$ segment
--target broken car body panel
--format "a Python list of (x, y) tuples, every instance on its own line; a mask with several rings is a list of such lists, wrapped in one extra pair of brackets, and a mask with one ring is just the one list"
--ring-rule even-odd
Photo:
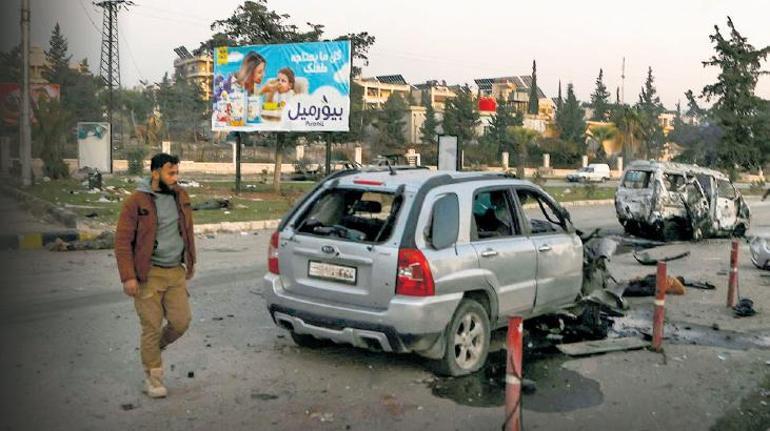
[(616, 213), (619, 221), (629, 233), (640, 235), (652, 235), (672, 239), (671, 234), (680, 235), (684, 233), (688, 238), (699, 239), (705, 237), (736, 234), (743, 235), (748, 229), (750, 221), (750, 210), (744, 199), (725, 175), (718, 171), (697, 166), (670, 162), (636, 161), (627, 167), (616, 192), (615, 201)]

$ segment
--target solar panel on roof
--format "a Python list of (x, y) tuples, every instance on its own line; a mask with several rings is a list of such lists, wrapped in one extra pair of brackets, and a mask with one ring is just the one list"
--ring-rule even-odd
[(376, 78), (379, 82), (391, 84), (397, 84), (406, 85), (407, 83), (402, 75), (398, 74), (399, 75), (389, 75), (377, 76)]

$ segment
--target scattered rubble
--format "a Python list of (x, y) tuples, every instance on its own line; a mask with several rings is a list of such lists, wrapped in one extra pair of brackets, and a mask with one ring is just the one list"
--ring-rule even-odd
[(219, 198), (210, 199), (200, 203), (196, 204), (192, 207), (193, 211), (206, 210), (231, 209), (232, 207), (231, 203), (229, 199)]
[(675, 260), (681, 259), (690, 255), (690, 251), (688, 251), (675, 255), (658, 258), (657, 259), (652, 257), (646, 252), (638, 252), (634, 251), (633, 256), (637, 262), (643, 265), (648, 266), (653, 266), (660, 262), (669, 262)]
[(751, 258), (752, 262), (756, 267), (761, 269), (770, 270), (770, 237), (756, 237), (751, 240), (750, 245)]
[(81, 240), (69, 242), (65, 242), (61, 238), (57, 238), (54, 242), (50, 243), (47, 247), (49, 251), (64, 251), (87, 250), (91, 250), (110, 249), (114, 248), (114, 233), (110, 231), (104, 231), (98, 235), (94, 240)]

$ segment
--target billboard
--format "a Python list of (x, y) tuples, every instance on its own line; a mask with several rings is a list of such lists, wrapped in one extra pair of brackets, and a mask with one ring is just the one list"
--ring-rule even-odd
[[(17, 125), (19, 121), (21, 109), (21, 86), (17, 83), (0, 83), (0, 117), (6, 125), (13, 126)], [(60, 86), (57, 84), (36, 84), (30, 84), (30, 96), (32, 104), (36, 104), (41, 97), (58, 100), (60, 99)], [(35, 121), (33, 113), (32, 121)]]
[(351, 50), (349, 41), (333, 41), (287, 44), (219, 47), (214, 50), (214, 71), (212, 101), (212, 131), (242, 131), (247, 132), (270, 131), (349, 131)]

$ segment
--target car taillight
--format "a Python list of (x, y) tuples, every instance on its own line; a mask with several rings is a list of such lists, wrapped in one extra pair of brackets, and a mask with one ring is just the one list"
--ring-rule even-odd
[(435, 289), (433, 277), (428, 263), (425, 257), (421, 251), (414, 249), (400, 249), (398, 257), (398, 267), (396, 285), (396, 294), (412, 296), (431, 296), (435, 294)]
[(278, 254), (279, 250), (279, 232), (277, 231), (271, 235), (268, 251), (268, 272), (275, 274), (280, 274)]

